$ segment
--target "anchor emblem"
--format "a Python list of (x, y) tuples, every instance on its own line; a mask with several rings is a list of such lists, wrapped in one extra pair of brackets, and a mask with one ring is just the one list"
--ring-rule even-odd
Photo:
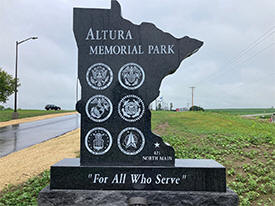
[(129, 90), (133, 90), (139, 88), (143, 83), (145, 78), (145, 74), (142, 68), (142, 67), (137, 64), (133, 63), (128, 63), (121, 68), (118, 75), (120, 84), (125, 88)]

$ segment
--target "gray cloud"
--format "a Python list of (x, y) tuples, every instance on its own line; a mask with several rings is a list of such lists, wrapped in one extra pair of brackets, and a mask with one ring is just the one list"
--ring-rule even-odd
[[(182, 107), (191, 102), (191, 93), (190, 86), (196, 86), (195, 93), (195, 103), (206, 108), (241, 107), (269, 107), (275, 104), (275, 87), (274, 83), (275, 75), (274, 45), (275, 39), (275, 2), (271, 0), (248, 0), (238, 1), (228, 0), (222, 1), (214, 0), (210, 1), (196, 0), (191, 1), (167, 0), (120, 0), (124, 17), (136, 24), (143, 22), (152, 22), (159, 28), (172, 34), (178, 38), (186, 35), (203, 40), (205, 44), (198, 53), (183, 61), (180, 67), (176, 73), (165, 78), (162, 83), (161, 94), (167, 102), (173, 102), (176, 107)], [(30, 41), (20, 45), (19, 68), (19, 77), (22, 85), (19, 89), (19, 107), (41, 109), (48, 103), (54, 103), (66, 109), (73, 109), (75, 104), (75, 95), (77, 64), (77, 49), (72, 30), (73, 7), (95, 7), (106, 8), (110, 7), (110, 1), (95, 0), (91, 1), (85, 0), (45, 0), (41, 1), (29, 0), (20, 1), (12, 0), (1, 0), (0, 11), (0, 43), (1, 47), (0, 54), (0, 66), (10, 73), (14, 75), (15, 51), (15, 41), (31, 36), (36, 35), (40, 38), (34, 41)], [(239, 53), (259, 37), (272, 28), (271, 33), (263, 41), (240, 57)], [(13, 107), (13, 96), (5, 106)]]

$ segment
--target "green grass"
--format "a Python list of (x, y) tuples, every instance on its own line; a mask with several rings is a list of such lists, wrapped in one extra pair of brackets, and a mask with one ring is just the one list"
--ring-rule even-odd
[(245, 119), (235, 115), (222, 114), (209, 112), (184, 112), (180, 113), (172, 112), (153, 112), (152, 125), (156, 133), (160, 134), (164, 140), (170, 143), (176, 149), (176, 158), (204, 158), (217, 160), (227, 168), (227, 185), (237, 192), (240, 198), (240, 206), (268, 205), (272, 206), (275, 201), (275, 165), (274, 161), (275, 157), (275, 124), (255, 120)]
[[(58, 111), (54, 111), (38, 110), (18, 110), (19, 116), (19, 118), (24, 118), (38, 116), (50, 114), (59, 113), (69, 112), (71, 111), (62, 110)], [(12, 120), (12, 116), (13, 110), (4, 110), (0, 111), (0, 122)]]
[[(245, 119), (235, 115), (222, 114), (210, 112), (166, 112), (160, 111), (152, 113), (152, 126), (155, 132), (162, 136), (165, 141), (170, 143), (175, 149), (177, 158), (204, 158), (216, 160), (227, 168), (227, 185), (236, 192), (237, 192), (240, 198), (240, 206), (255, 206), (259, 205), (268, 206), (272, 206), (275, 201), (275, 166), (274, 162), (275, 158), (275, 124), (255, 120)], [(36, 205), (36, 199), (39, 191), (49, 183), (49, 173), (46, 172), (41, 175), (33, 178), (24, 184), (16, 186), (11, 186), (4, 190), (0, 195), (0, 206), (5, 205)]]
[(243, 109), (207, 109), (207, 111), (219, 113), (223, 113), (230, 114), (239, 115), (256, 114), (273, 113), (275, 112), (275, 109), (269, 108), (247, 108)]
[(37, 200), (38, 194), (45, 186), (49, 184), (50, 178), (50, 171), (46, 171), (44, 172), (38, 176), (31, 178), (25, 183), (16, 186), (12, 185), (9, 186), (1, 192), (0, 193), (0, 206), (26, 206), (37, 205)]

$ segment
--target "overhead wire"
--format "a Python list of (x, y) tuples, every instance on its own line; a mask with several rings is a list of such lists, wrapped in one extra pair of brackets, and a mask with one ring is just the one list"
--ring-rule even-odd
[(244, 49), (239, 52), (238, 56), (234, 57), (229, 61), (228, 62), (228, 63), (233, 62), (238, 59), (240, 58), (250, 50), (254, 48), (261, 43), (267, 38), (274, 33), (275, 33), (275, 25), (273, 26), (267, 31), (255, 40), (248, 45), (247, 48)]
[(230, 70), (225, 70), (217, 76), (220, 76), (226, 74), (228, 72), (236, 69), (240, 67), (239, 66), (249, 62), (249, 60), (253, 59), (256, 55), (257, 56), (270, 48), (275, 44), (275, 42), (274, 42), (269, 45), (265, 47), (259, 51), (255, 53), (251, 56), (241, 62), (237, 63), (234, 67), (229, 67), (232, 69)]
[(274, 43), (271, 44), (266, 47), (247, 59), (241, 62), (243, 56), (249, 52), (254, 48), (263, 42), (268, 38), (274, 33), (275, 33), (275, 25), (265, 32), (259, 37), (248, 45), (245, 49), (241, 50), (238, 55), (232, 58), (231, 60), (227, 61), (229, 63), (223, 68), (225, 69), (221, 70), (213, 75), (211, 75), (203, 79), (202, 79), (196, 83), (192, 83), (193, 85), (197, 85), (207, 81), (214, 78), (218, 77), (225, 73), (227, 71), (234, 66), (239, 66), (244, 63), (245, 63), (252, 58), (256, 56), (264, 51), (274, 45)]

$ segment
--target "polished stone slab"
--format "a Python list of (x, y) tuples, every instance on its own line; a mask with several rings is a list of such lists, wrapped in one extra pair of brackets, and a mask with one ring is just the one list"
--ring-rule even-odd
[(129, 199), (135, 197), (139, 197), (146, 198), (148, 205), (153, 206), (238, 206), (239, 200), (237, 194), (228, 188), (227, 188), (226, 192), (209, 192), (177, 191), (133, 191), (129, 190), (123, 191), (112, 191), (90, 190), (50, 190), (48, 186), (39, 193), (38, 202), (38, 206), (57, 206), (61, 205), (72, 206), (129, 206)]
[(74, 8), (73, 29), (78, 49), (78, 77), (81, 87), (81, 100), (77, 101), (76, 109), (81, 115), (81, 140), (80, 153), (81, 165), (114, 166), (119, 165), (138, 166), (175, 166), (175, 152), (173, 148), (151, 131), (151, 113), (148, 106), (160, 95), (159, 90), (163, 79), (177, 70), (183, 60), (197, 52), (203, 44), (202, 41), (186, 36), (178, 38), (162, 30), (153, 24), (145, 22), (137, 25), (124, 18), (121, 11), (121, 7), (118, 1), (112, 0), (110, 9), (81, 8)]
[(51, 178), (50, 189), (69, 189), (100, 190), (140, 190), (183, 191), (201, 191), (226, 192), (226, 168), (214, 160), (205, 160), (177, 159), (174, 166), (169, 167), (165, 166), (85, 166), (81, 166), (80, 159), (75, 158), (73, 159), (65, 159), (57, 163), (51, 167)]

